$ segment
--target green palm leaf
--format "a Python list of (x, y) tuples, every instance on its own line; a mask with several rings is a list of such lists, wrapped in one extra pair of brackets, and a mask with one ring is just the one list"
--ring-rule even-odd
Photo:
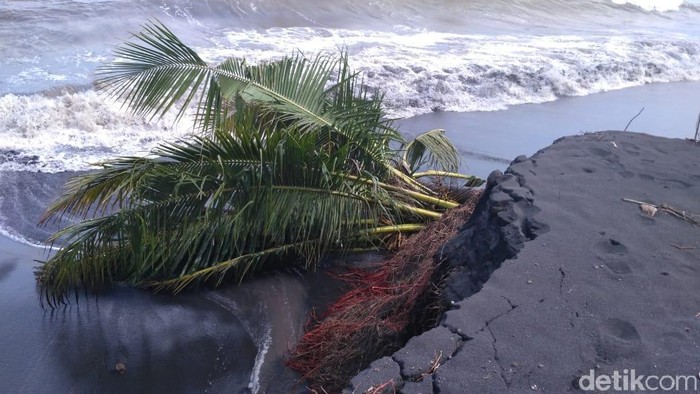
[(454, 146), (445, 135), (443, 129), (436, 129), (422, 133), (417, 136), (404, 147), (404, 152), (403, 159), (412, 173), (414, 173), (420, 168), (425, 166), (432, 167), (436, 167), (448, 172), (454, 172), (458, 170), (460, 160), (458, 152)]
[[(45, 212), (43, 222), (71, 215), (85, 219), (54, 234), (51, 240), (64, 245), (36, 271), (41, 296), (50, 306), (65, 302), (69, 292), (79, 289), (96, 291), (119, 282), (177, 292), (195, 284), (219, 284), (228, 279), (239, 281), (271, 261), (289, 261), (311, 268), (325, 255), (368, 246), (379, 246), (393, 233), (415, 231), (457, 203), (441, 199), (425, 185), (394, 167), (402, 160), (408, 162), (412, 173), (423, 165), (437, 165), (441, 171), (457, 169), (456, 151), (440, 131), (431, 131), (406, 144), (381, 109), (382, 93), (364, 90), (359, 76), (350, 70), (345, 52), (338, 56), (320, 55), (309, 60), (298, 54), (275, 62), (249, 65), (242, 59), (229, 59), (214, 67), (207, 64), (163, 25), (151, 22), (132, 41), (116, 49), (117, 60), (101, 68), (99, 85), (124, 102), (136, 115), (159, 116), (177, 107), (181, 117), (198, 96), (195, 123), (205, 132), (174, 143), (163, 143), (147, 157), (123, 157), (103, 163), (96, 171), (76, 177), (67, 184), (64, 194)], [(391, 148), (398, 143), (405, 143), (404, 151)]]

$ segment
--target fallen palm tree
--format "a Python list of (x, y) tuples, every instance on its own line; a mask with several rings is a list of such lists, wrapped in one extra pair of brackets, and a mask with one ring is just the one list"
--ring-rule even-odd
[(341, 276), (351, 284), (352, 289), (331, 305), (325, 313), (313, 322), (291, 353), (287, 364), (299, 372), (310, 388), (317, 392), (340, 392), (349, 379), (373, 361), (391, 353), (404, 344), (409, 328), (414, 325), (426, 326), (425, 318), (436, 317), (438, 310), (431, 313), (428, 309), (435, 306), (429, 299), (442, 273), (434, 259), (438, 250), (448, 240), (453, 237), (473, 212), (481, 193), (476, 189), (467, 197), (463, 206), (446, 212), (442, 218), (430, 224), (418, 233), (406, 240), (398, 252), (390, 257), (375, 271), (356, 270)]
[(311, 269), (324, 255), (369, 247), (383, 247), (397, 234), (416, 232), (459, 203), (420, 178), (454, 178), (474, 187), (482, 180), (456, 173), (459, 154), (440, 129), (424, 133), (406, 142), (382, 112), (382, 94), (362, 87), (360, 75), (350, 71), (346, 55), (320, 55), (311, 59), (298, 55), (267, 63), (252, 65), (234, 57), (210, 66), (163, 25), (152, 23), (115, 51), (116, 60), (101, 68), (97, 86), (123, 102), (134, 114), (155, 117), (177, 109), (181, 117), (195, 105), (195, 134), (188, 139), (162, 145), (146, 157), (122, 157), (100, 164), (98, 169), (70, 180), (62, 197), (48, 209), (42, 221), (59, 220), (66, 214), (83, 220), (56, 233), (51, 239), (64, 245), (35, 272), (42, 300), (50, 305), (66, 302), (68, 295), (79, 290), (98, 291), (117, 283), (174, 292), (199, 284), (217, 285), (227, 281), (238, 281), (271, 262), (298, 262)]

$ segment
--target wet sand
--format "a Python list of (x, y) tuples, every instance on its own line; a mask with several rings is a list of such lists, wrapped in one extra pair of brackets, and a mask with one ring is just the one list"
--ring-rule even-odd
[[(138, 289), (118, 288), (95, 297), (82, 297), (64, 308), (42, 310), (36, 291), (33, 274), (34, 260), (46, 258), (45, 249), (29, 246), (0, 235), (0, 315), (2, 319), (0, 326), (0, 392), (15, 393), (69, 392), (80, 393), (138, 393), (211, 392), (219, 393), (268, 392), (287, 392), (304, 389), (297, 385), (298, 375), (284, 367), (284, 357), (301, 333), (308, 314), (338, 296), (339, 284), (322, 271), (303, 275), (279, 272), (252, 279), (241, 286), (229, 286), (213, 291), (200, 291), (176, 296), (156, 295)], [(117, 370), (119, 362), (125, 366), (127, 372), (120, 374)]]
[(696, 122), (700, 108), (700, 82), (683, 82), (679, 83), (655, 84), (581, 97), (566, 97), (550, 103), (518, 105), (504, 111), (459, 113), (451, 112), (438, 112), (411, 118), (398, 123), (408, 136), (436, 128), (443, 128), (462, 154), (464, 171), (485, 177), (494, 169), (505, 170), (512, 159), (520, 155), (531, 155), (563, 136), (576, 135), (599, 130), (623, 130), (629, 121), (644, 107), (643, 113), (633, 121), (628, 130), (674, 138), (688, 138), (694, 135)]
[[(248, 386), (257, 348), (236, 315), (201, 296), (168, 297), (151, 295), (134, 289), (117, 289), (97, 298), (84, 299), (67, 307), (54, 310), (42, 310), (35, 289), (33, 274), (34, 259), (46, 257), (42, 249), (26, 246), (0, 236), (0, 300), (2, 355), (0, 359), (0, 391), (11, 393), (68, 392), (201, 392), (213, 386), (232, 392), (239, 392)], [(123, 376), (115, 370), (117, 363), (123, 363), (127, 370)]]

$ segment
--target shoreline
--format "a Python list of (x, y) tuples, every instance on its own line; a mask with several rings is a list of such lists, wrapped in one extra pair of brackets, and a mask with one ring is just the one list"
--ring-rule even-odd
[[(692, 136), (699, 111), (695, 104), (700, 102), (700, 81), (656, 83), (582, 96), (566, 96), (550, 102), (513, 105), (504, 110), (480, 112), (436, 112), (415, 116), (397, 121), (400, 131), (409, 138), (421, 132), (438, 128), (445, 129), (447, 135), (457, 146), (464, 159), (462, 170), (485, 178), (492, 169), (504, 170), (512, 158), (522, 154), (531, 155), (561, 136), (614, 128), (622, 129), (643, 107), (645, 111), (631, 123), (629, 130), (670, 137)], [(40, 171), (47, 168), (51, 171), (80, 168), (84, 164), (115, 156), (117, 150), (128, 154), (145, 153), (143, 147), (136, 148), (133, 142), (142, 139), (147, 147), (154, 145), (158, 139), (151, 136), (163, 132), (163, 140), (173, 140), (193, 131), (183, 125), (162, 121), (130, 130), (131, 118), (111, 108), (105, 115), (124, 125), (107, 124), (82, 130), (75, 129), (58, 135), (63, 145), (45, 142), (39, 145), (27, 139), (23, 142), (17, 135), (9, 133), (14, 145), (0, 149), (0, 165), (13, 171), (25, 169)], [(71, 99), (68, 107), (61, 105), (44, 108), (48, 103), (32, 103), (31, 112), (15, 119), (5, 119), (5, 122), (17, 122), (38, 140), (49, 141), (49, 136), (33, 129), (35, 123), (24, 118), (46, 119), (46, 113), (53, 113), (63, 128), (75, 117), (84, 122), (99, 122), (99, 116), (92, 109), (87, 112), (73, 112), (73, 108), (92, 108), (98, 101), (93, 97), (85, 102)], [(122, 131), (134, 134), (132, 138), (125, 138)], [(23, 112), (28, 105), (19, 106)], [(38, 162), (34, 159), (35, 155), (41, 156)], [(18, 104), (9, 103), (11, 109)], [(18, 134), (22, 128), (13, 131)]]
[(651, 84), (577, 97), (562, 97), (556, 101), (538, 104), (524, 104), (513, 106), (506, 110), (489, 112), (439, 112), (412, 117), (398, 122), (401, 131), (409, 137), (426, 130), (441, 128), (446, 129), (446, 135), (457, 145), (463, 160), (462, 172), (471, 173), (486, 178), (493, 169), (504, 171), (512, 159), (520, 155), (532, 155), (562, 136), (579, 135), (588, 132), (618, 128), (622, 130), (641, 108), (646, 108), (631, 124), (629, 130), (670, 138), (693, 138), (700, 107), (700, 82), (689, 81)]
[[(455, 304), (437, 327), (411, 339), (404, 348), (375, 362), (353, 379), (347, 391), (355, 393), (390, 382), (403, 393), (434, 392), (579, 392), (589, 386), (588, 376), (614, 376), (630, 370), (649, 376), (697, 376), (700, 360), (700, 253), (697, 228), (691, 222), (659, 210), (653, 217), (622, 198), (641, 200), (657, 205), (666, 204), (700, 218), (700, 209), (696, 198), (700, 191), (700, 145), (687, 141), (626, 132), (603, 132), (563, 138), (529, 158), (522, 156), (513, 161), (505, 173), (493, 172), (480, 211), (443, 250), (444, 262), (458, 270), (447, 280), (447, 292)], [(434, 366), (435, 354), (444, 355)]]

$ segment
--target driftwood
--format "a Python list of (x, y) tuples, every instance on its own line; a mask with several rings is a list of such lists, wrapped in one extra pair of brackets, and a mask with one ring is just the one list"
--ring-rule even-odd
[(683, 246), (675, 244), (672, 243), (671, 246), (676, 248), (680, 250), (693, 250), (697, 248), (694, 246)]
[(645, 108), (643, 107), (634, 117), (630, 119), (630, 120), (626, 126), (623, 131), (627, 131), (629, 127), (635, 119), (641, 115)]
[(673, 207), (668, 204), (664, 203), (657, 205), (627, 198), (622, 198), (623, 201), (631, 203), (638, 204), (643, 211), (653, 217), (653, 214), (647, 212), (652, 212), (646, 207), (650, 207), (654, 209), (654, 215), (657, 209), (658, 210), (665, 212), (680, 219), (688, 222), (694, 225), (699, 225), (700, 223), (695, 217), (698, 215), (694, 214), (690, 214), (683, 211), (677, 209)]

